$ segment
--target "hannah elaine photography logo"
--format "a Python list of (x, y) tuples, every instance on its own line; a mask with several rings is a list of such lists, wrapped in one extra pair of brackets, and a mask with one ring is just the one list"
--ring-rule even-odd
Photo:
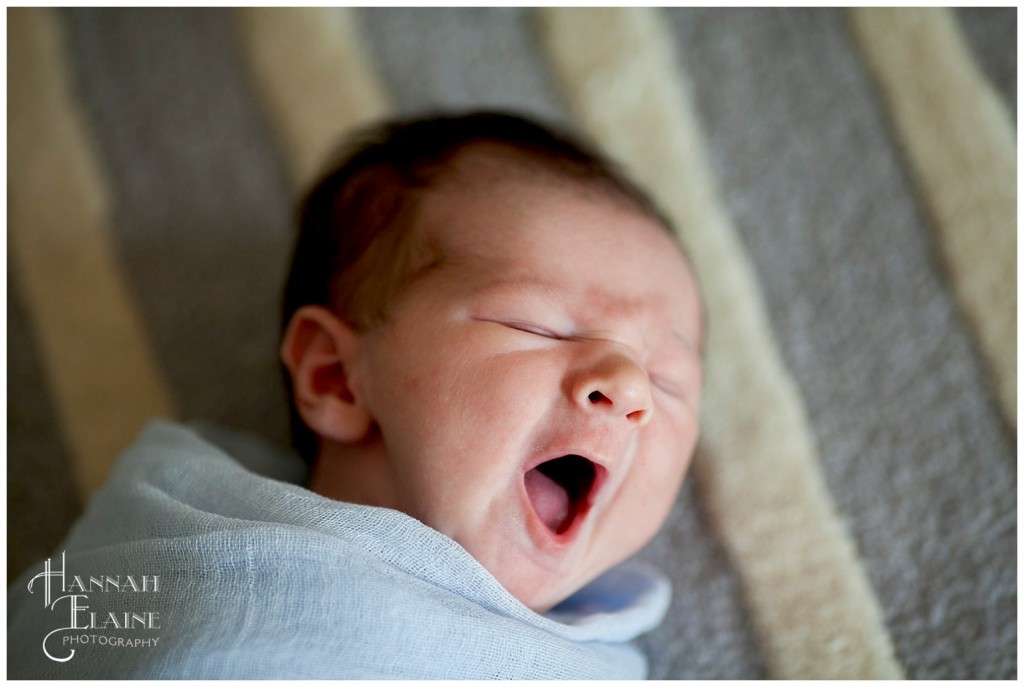
[[(160, 575), (121, 575), (79, 576), (66, 572), (65, 553), (62, 551), (59, 570), (53, 566), (50, 559), (45, 560), (43, 571), (31, 578), (26, 589), (34, 594), (41, 589), (44, 609), (56, 612), (57, 617), (69, 619), (70, 624), (51, 631), (42, 639), (42, 650), (49, 659), (63, 663), (71, 660), (75, 656), (76, 646), (93, 645), (114, 650), (156, 646), (160, 638), (152, 636), (139, 637), (139, 632), (160, 630), (160, 617), (158, 612), (134, 609), (135, 603), (114, 603), (118, 611), (96, 611), (91, 604), (100, 599), (100, 607), (104, 606), (105, 596), (113, 594), (147, 595), (160, 592)], [(131, 606), (134, 610), (122, 610), (126, 606)]]

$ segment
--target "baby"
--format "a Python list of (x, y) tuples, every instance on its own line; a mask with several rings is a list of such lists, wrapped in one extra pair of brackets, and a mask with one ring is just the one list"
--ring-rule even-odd
[[(9, 652), (49, 658), (21, 668), (12, 661), (12, 677), (642, 677), (644, 660), (626, 641), (658, 624), (667, 607), (667, 582), (653, 570), (620, 564), (650, 541), (668, 515), (696, 446), (701, 385), (702, 320), (696, 283), (679, 246), (651, 203), (607, 163), (568, 138), (515, 115), (479, 113), (384, 124), (365, 133), (352, 151), (308, 194), (286, 289), (281, 357), (287, 372), (295, 448), (312, 467), (304, 486), (285, 458), (253, 441), (207, 428), (155, 423), (121, 459), (110, 480), (43, 575), (31, 570), (9, 591), (9, 634), (29, 638)], [(130, 574), (159, 579), (158, 589), (115, 603), (84, 579)], [(128, 650), (69, 657), (68, 652), (98, 648), (57, 638), (99, 636), (99, 629), (156, 642)], [(37, 592), (47, 584), (67, 597), (71, 616), (47, 642), (31, 625), (57, 606)], [(98, 629), (97, 607), (125, 621)], [(141, 608), (159, 609), (159, 622), (143, 626)]]

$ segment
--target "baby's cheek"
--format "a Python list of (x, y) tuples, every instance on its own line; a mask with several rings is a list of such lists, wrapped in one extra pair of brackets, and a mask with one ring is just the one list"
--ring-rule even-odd
[(658, 531), (664, 523), (677, 497), (689, 464), (689, 456), (664, 448), (659, 451), (648, 455), (635, 466), (637, 470), (632, 481), (631, 505), (636, 524), (635, 533), (638, 548), (647, 543)]

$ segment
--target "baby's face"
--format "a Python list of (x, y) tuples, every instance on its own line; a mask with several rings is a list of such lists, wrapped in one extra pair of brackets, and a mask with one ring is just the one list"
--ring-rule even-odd
[(396, 507), (457, 541), (523, 603), (543, 611), (642, 547), (662, 525), (679, 489), (696, 444), (701, 387), (699, 302), (696, 286), (679, 248), (660, 224), (591, 190), (549, 181), (510, 178), (486, 186), (434, 193), (425, 201), (417, 227), (439, 244), (444, 259), (417, 279), (396, 304), (386, 324), (363, 335), (363, 353), (353, 378), (381, 432)]

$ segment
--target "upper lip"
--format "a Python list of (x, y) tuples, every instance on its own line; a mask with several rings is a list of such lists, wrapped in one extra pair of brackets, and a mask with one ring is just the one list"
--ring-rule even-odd
[(545, 462), (570, 455), (576, 455), (585, 458), (599, 467), (608, 470), (609, 461), (604, 458), (596, 451), (590, 451), (583, 449), (575, 448), (559, 449), (547, 450), (542, 454), (527, 462), (523, 471), (524, 473), (540, 465)]

